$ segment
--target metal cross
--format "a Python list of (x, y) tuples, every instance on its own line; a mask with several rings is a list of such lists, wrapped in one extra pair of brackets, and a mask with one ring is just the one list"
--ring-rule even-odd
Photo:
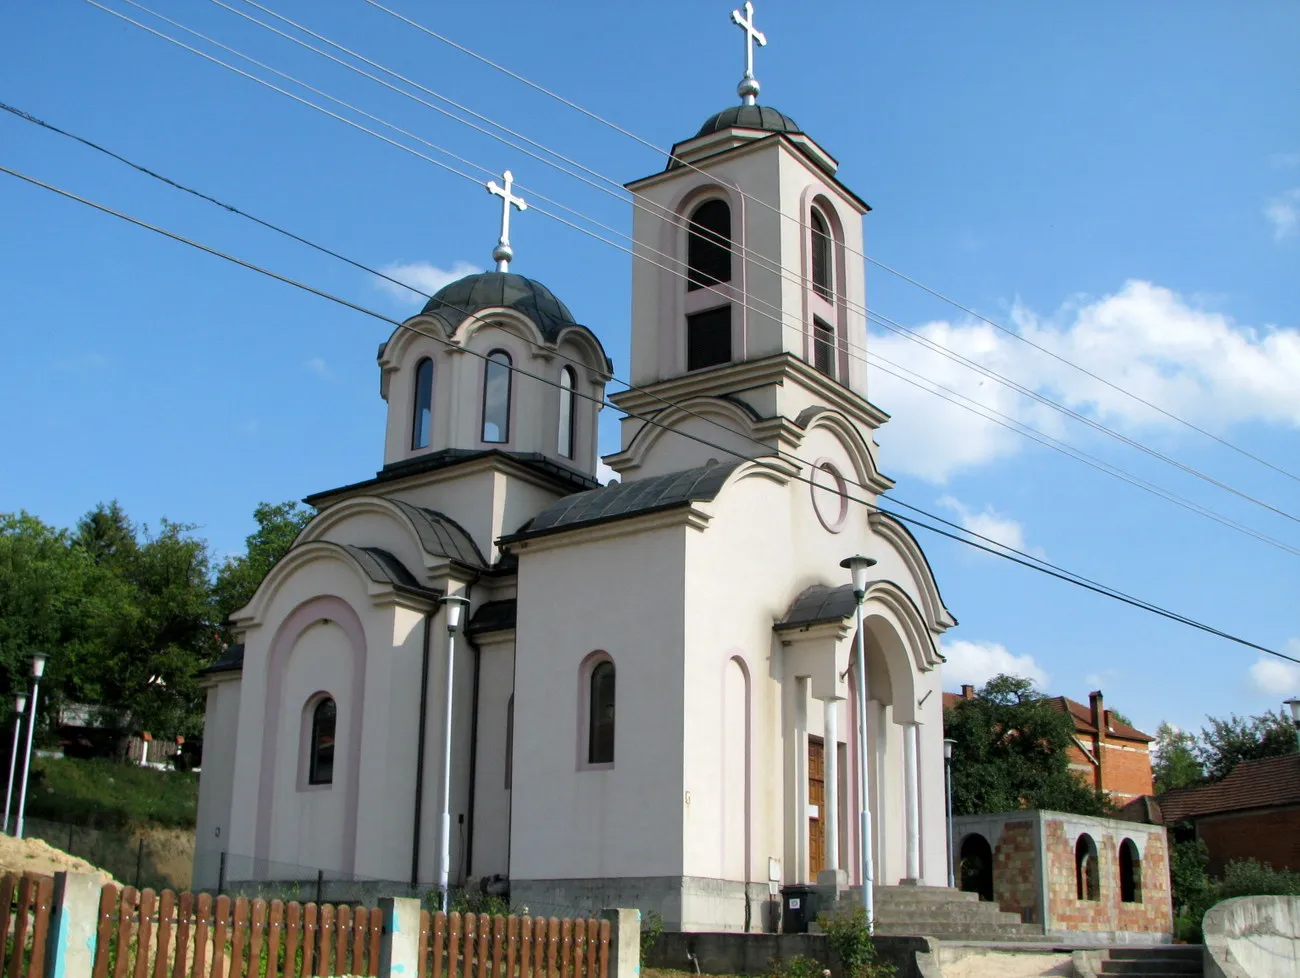
[(738, 92), (744, 105), (754, 105), (759, 91), (759, 85), (754, 76), (753, 70), (754, 46), (756, 40), (760, 47), (767, 44), (765, 35), (754, 27), (754, 10), (752, 2), (746, 0), (743, 6), (744, 14), (739, 10), (733, 10), (731, 14), (732, 21), (743, 29), (746, 35), (746, 67), (744, 76), (738, 87)]
[(522, 212), (527, 209), (526, 201), (522, 198), (513, 195), (511, 191), (513, 180), (512, 173), (507, 169), (503, 174), (504, 187), (498, 186), (495, 181), (489, 181), (486, 185), (487, 192), (502, 198), (502, 218), (500, 238), (493, 252), (493, 258), (497, 263), (497, 272), (507, 272), (509, 262), (513, 259), (514, 254), (509, 242), (509, 232), (510, 210), (512, 206)]

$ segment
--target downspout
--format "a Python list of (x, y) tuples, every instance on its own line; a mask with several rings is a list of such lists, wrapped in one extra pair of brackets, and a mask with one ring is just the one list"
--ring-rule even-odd
[(424, 614), (424, 632), (422, 646), (421, 681), (420, 686), (415, 784), (415, 794), (413, 816), (413, 838), (410, 884), (413, 889), (419, 885), (420, 851), (424, 772), (427, 729), (428, 683), (430, 660), (430, 638), (437, 605)]
[(465, 631), (464, 638), (474, 653), (474, 663), (471, 706), (471, 729), (467, 815), (468, 824), (465, 835), (464, 860), (462, 883), (467, 879), (473, 865), (474, 824), (478, 743), (478, 733), (481, 665), (481, 648)]

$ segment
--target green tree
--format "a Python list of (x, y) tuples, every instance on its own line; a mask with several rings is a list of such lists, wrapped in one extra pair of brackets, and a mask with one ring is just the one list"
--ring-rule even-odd
[(1186, 787), (1200, 783), (1204, 777), (1204, 772), (1197, 754), (1197, 740), (1195, 736), (1163, 721), (1158, 727), (1152, 747), (1152, 771), (1157, 795), (1172, 788)]
[(1268, 712), (1262, 715), (1240, 718), (1233, 713), (1227, 720), (1209, 717), (1209, 726), (1202, 730), (1197, 753), (1209, 780), (1221, 780), (1241, 761), (1297, 753), (1297, 739), (1293, 724), (1279, 713)]
[(258, 528), (246, 538), (246, 553), (227, 559), (219, 569), (214, 587), (214, 597), (219, 621), (224, 623), (230, 614), (247, 604), (268, 572), (288, 551), (297, 535), (313, 515), (312, 511), (296, 502), (292, 501), (278, 504), (260, 503), (253, 512)]
[(1104, 795), (1084, 783), (1070, 768), (1067, 752), (1074, 734), (1072, 718), (1054, 708), (1028, 680), (999, 674), (983, 686), (974, 699), (961, 700), (944, 714), (945, 735), (956, 741), (952, 767), (952, 791), (954, 814), (961, 815), (1039, 808), (1081, 814), (1103, 815), (1111, 809)]

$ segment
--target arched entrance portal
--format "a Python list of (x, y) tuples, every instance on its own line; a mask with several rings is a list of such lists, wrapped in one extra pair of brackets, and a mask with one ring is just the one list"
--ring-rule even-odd
[(994, 900), (993, 885), (993, 854), (990, 844), (981, 834), (973, 833), (963, 838), (960, 848), (960, 890), (978, 893), (981, 900), (990, 902)]

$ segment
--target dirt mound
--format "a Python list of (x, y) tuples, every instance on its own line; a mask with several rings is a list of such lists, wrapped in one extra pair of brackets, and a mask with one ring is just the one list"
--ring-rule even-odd
[(0, 871), (17, 873), (32, 872), (48, 875), (61, 871), (71, 871), (95, 874), (106, 883), (116, 882), (108, 873), (83, 860), (51, 846), (42, 840), (33, 838), (17, 839), (7, 835), (0, 835)]

